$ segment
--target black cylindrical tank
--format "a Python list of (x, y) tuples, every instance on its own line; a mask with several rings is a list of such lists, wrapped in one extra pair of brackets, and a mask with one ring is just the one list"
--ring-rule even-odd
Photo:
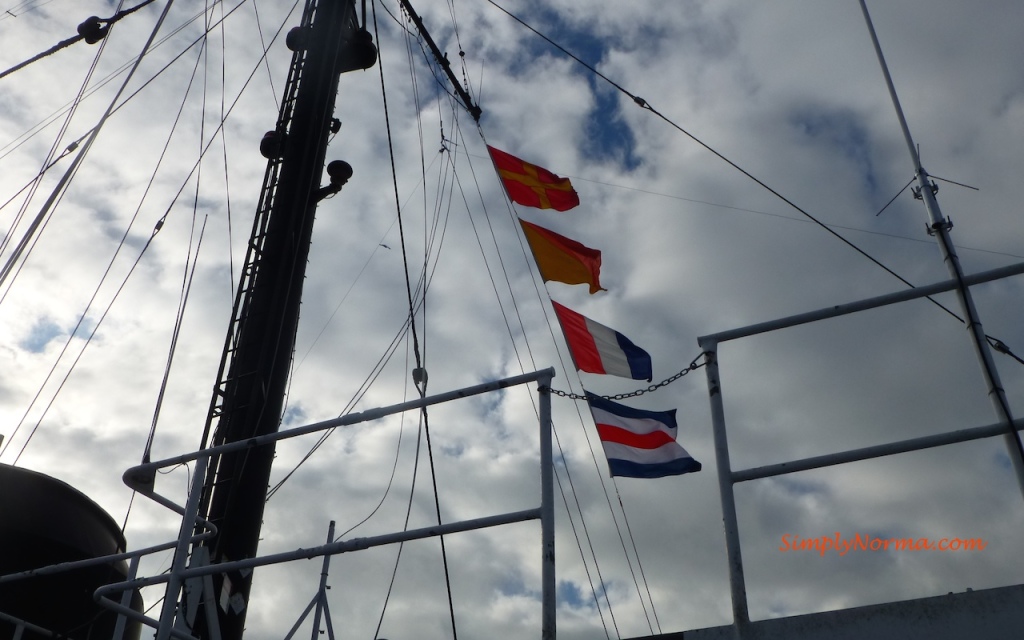
[[(101, 507), (70, 485), (49, 476), (21, 468), (0, 464), (0, 575), (22, 572), (60, 563), (83, 560), (123, 552), (126, 544), (117, 524)], [(113, 633), (117, 615), (94, 602), (93, 593), (100, 586), (124, 580), (127, 576), (127, 562), (119, 562), (9, 582), (0, 583), (0, 612), (19, 618), (72, 640), (109, 640)], [(13, 638), (16, 625), (0, 618), (0, 639)], [(142, 626), (130, 622), (124, 638), (138, 639)], [(131, 606), (137, 611), (143, 611), (141, 594), (134, 592)], [(47, 636), (25, 632), (23, 640), (37, 640)]]

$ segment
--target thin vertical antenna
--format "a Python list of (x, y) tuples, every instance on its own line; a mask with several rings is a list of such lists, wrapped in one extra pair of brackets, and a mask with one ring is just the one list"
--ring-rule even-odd
[(914, 166), (918, 187), (914, 190), (915, 198), (923, 199), (929, 218), (928, 233), (936, 237), (945, 263), (952, 278), (958, 282), (957, 295), (968, 331), (986, 383), (989, 397), (998, 418), (1007, 428), (1005, 439), (1021, 492), (1024, 497), (1024, 450), (1019, 433), (1012, 427), (1013, 417), (989, 349), (989, 345), (969, 290), (963, 281), (963, 272), (949, 233), (952, 227), (952, 222), (944, 219), (935, 196), (937, 188), (921, 165), (920, 157), (911, 135), (870, 17), (865, 0), (860, 0), (862, 11)]
[(886, 63), (872, 22), (864, 0), (860, 0), (860, 4), (875, 51), (883, 72), (884, 78), (900, 124), (902, 132), (914, 165), (915, 171), (921, 170), (920, 158), (916, 146), (915, 146), (890, 74)]

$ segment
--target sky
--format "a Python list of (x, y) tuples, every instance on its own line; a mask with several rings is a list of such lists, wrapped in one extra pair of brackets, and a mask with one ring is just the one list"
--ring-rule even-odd
[[(912, 284), (928, 284), (948, 277), (921, 203), (902, 190), (915, 173), (857, 2), (497, 1), (665, 117), (659, 117), (483, 0), (413, 4), (483, 112), (478, 129), (428, 59), (393, 0), (375, 5), (380, 66), (342, 75), (335, 114), (342, 124), (327, 153), (353, 165), (353, 179), (318, 208), (284, 426), (293, 427), (416, 397), (405, 265), (416, 297), (416, 335), (431, 394), (552, 366), (557, 390), (612, 395), (646, 389), (647, 382), (575, 372), (551, 309), (552, 299), (623, 333), (653, 356), (654, 384), (671, 377), (700, 355), (697, 337), (905, 289), (906, 285), (782, 200), (779, 194)], [(257, 143), (274, 125), (290, 56), (278, 32), (298, 24), (300, 8), (265, 0), (213, 5), (177, 0), (109, 120), (12, 276), (0, 283), (0, 462), (50, 474), (81, 490), (122, 523), (131, 549), (173, 539), (175, 515), (126, 489), (120, 474), (140, 461), (152, 423), (154, 460), (193, 451), (200, 440), (265, 165)], [(1024, 506), (1002, 437), (736, 485), (736, 499), (750, 614), (755, 620), (1017, 584), (1024, 576), (1018, 541)], [(703, 369), (622, 403), (641, 409), (678, 410), (679, 441), (704, 467), (699, 473), (653, 480), (611, 479), (585, 402), (555, 397), (558, 632), (563, 638), (631, 637), (729, 624), (731, 611), (707, 383)], [(732, 468), (742, 469), (996, 422), (968, 336), (959, 321), (929, 301), (918, 301), (721, 344), (719, 359)], [(1024, 6), (1009, 0), (902, 0), (868, 3), (923, 166), (940, 181), (938, 199), (967, 274), (1024, 261), (1016, 191), (1024, 165), (1024, 45), (1018, 37)], [(268, 501), (260, 551), (269, 553), (322, 544), (332, 519), (345, 538), (400, 531), (437, 523), (430, 469), (417, 414), (337, 430), (290, 476), (317, 437), (279, 444), (271, 486), (287, 479)], [(60, 151), (95, 127), (163, 10), (159, 1), (117, 23), (102, 47), (77, 43), (0, 81), (0, 264), (5, 264), (75, 156), (63, 157), (28, 191), (52, 147)], [(537, 420), (532, 392), (523, 388), (430, 409), (429, 424), (440, 511), (445, 522), (531, 508), (539, 499)], [(398, 549), (392, 546), (332, 558), (330, 611), (340, 637), (392, 637), (452, 637), (439, 544), (432, 539), (405, 545), (385, 607)], [(464, 637), (536, 638), (540, 628), (540, 532), (535, 522), (446, 537), (457, 632)], [(9, 1), (0, 20), (0, 68), (6, 69), (74, 34), (79, 21), (117, 10), (101, 0)], [(256, 571), (247, 638), (283, 638), (317, 590), (321, 562), (314, 560)], [(517, 216), (603, 251), (602, 292), (540, 280), (524, 245)], [(486, 155), (487, 143), (571, 179), (582, 205), (563, 214), (509, 204)], [(836, 536), (984, 539), (983, 551), (826, 553), (780, 550), (786, 539)], [(1019, 277), (973, 288), (985, 332), (1024, 355)], [(994, 356), (1011, 408), (1022, 412), (1024, 367), (1010, 356)], [(184, 504), (191, 468), (177, 468), (158, 478), (160, 492)], [(167, 363), (182, 292), (190, 281), (173, 360)], [(147, 576), (169, 568), (169, 553), (145, 561)], [(83, 99), (63, 131), (67, 110), (86, 81)], [(773, 194), (693, 138), (768, 186)], [(163, 595), (148, 588), (147, 606)]]

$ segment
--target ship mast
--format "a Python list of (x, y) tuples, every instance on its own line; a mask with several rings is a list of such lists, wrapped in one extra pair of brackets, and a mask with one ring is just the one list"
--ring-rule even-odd
[[(321, 186), (328, 139), (339, 123), (332, 117), (341, 72), (370, 68), (376, 61), (376, 50), (367, 31), (359, 27), (354, 0), (307, 0), (300, 26), (287, 35), (293, 58), (276, 128), (265, 136), (259, 148), (269, 162), (241, 277), (202, 445), (215, 446), (277, 432), (280, 424), (298, 320), (302, 287), (317, 202), (339, 191), (352, 172), (347, 163), (336, 161), (328, 164), (329, 186)], [(217, 535), (203, 543), (212, 564), (255, 557), (274, 452), (273, 443), (213, 457), (199, 512), (217, 527)], [(197, 637), (238, 640), (243, 633), (252, 575), (235, 572), (214, 575), (214, 593), (202, 599), (217, 612), (193, 611)]]

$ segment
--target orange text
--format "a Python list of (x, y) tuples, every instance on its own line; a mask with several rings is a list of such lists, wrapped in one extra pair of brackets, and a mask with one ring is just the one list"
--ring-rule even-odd
[(831, 550), (843, 556), (852, 551), (975, 551), (984, 550), (988, 543), (981, 539), (942, 538), (938, 540), (927, 538), (885, 538), (857, 533), (852, 537), (842, 537), (839, 531), (832, 536), (823, 536), (806, 538), (793, 534), (782, 534), (780, 552), (796, 551), (817, 551), (822, 557)]

